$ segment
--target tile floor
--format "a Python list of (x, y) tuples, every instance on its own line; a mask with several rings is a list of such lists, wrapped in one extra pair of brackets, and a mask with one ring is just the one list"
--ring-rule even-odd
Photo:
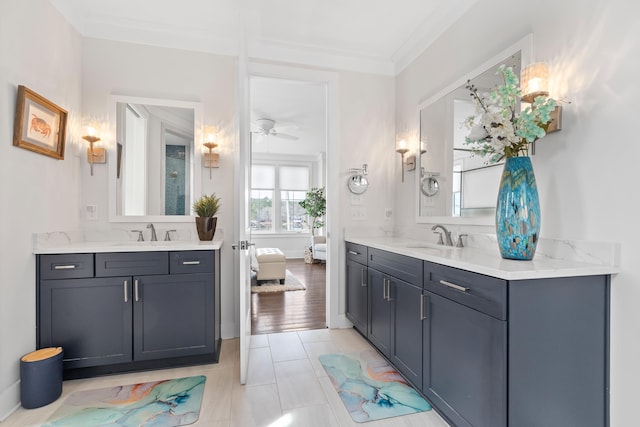
[(352, 329), (322, 329), (305, 331), (253, 336), (247, 382), (245, 386), (239, 384), (239, 343), (237, 339), (223, 341), (220, 362), (215, 364), (109, 376), (89, 379), (66, 381), (63, 386), (63, 395), (55, 402), (42, 408), (27, 410), (20, 408), (0, 425), (4, 427), (15, 427), (39, 426), (54, 412), (68, 394), (79, 390), (100, 388), (126, 384), (195, 375), (207, 375), (207, 381), (199, 420), (191, 426), (224, 427), (311, 427), (345, 426), (376, 427), (382, 426), (407, 427), (448, 427), (447, 423), (433, 410), (426, 412), (360, 424), (353, 422), (334, 389), (318, 359), (319, 354), (339, 352), (350, 353), (370, 348), (370, 344)]

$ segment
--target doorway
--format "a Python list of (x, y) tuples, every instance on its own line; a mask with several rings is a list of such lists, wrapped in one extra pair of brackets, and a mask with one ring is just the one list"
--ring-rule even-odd
[(326, 172), (327, 134), (327, 83), (313, 82), (290, 79), (252, 75), (250, 79), (250, 95), (252, 159), (250, 209), (250, 221), (252, 240), (258, 248), (278, 248), (285, 256), (286, 280), (301, 283), (306, 289), (299, 290), (264, 292), (269, 282), (261, 283), (256, 289), (261, 292), (251, 294), (252, 334), (272, 333), (323, 328), (327, 327), (327, 286), (326, 263), (309, 255), (312, 244), (312, 234), (326, 236), (326, 229), (322, 227), (312, 229), (312, 219), (300, 205), (309, 190), (327, 187)]

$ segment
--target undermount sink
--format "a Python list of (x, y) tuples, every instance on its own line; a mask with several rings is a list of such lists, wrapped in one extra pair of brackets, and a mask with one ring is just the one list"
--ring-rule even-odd
[(438, 250), (447, 249), (453, 249), (458, 250), (463, 248), (458, 247), (441, 245), (428, 243), (418, 242), (414, 243), (409, 243), (405, 245), (406, 248), (417, 249), (440, 249)]
[(182, 241), (116, 241), (114, 242), (104, 242), (111, 246), (173, 246), (178, 245), (186, 243)]

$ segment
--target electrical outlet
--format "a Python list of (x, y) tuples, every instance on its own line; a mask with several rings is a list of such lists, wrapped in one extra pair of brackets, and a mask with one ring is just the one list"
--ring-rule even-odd
[(86, 218), (88, 220), (98, 220), (98, 210), (96, 205), (87, 205), (85, 206)]
[(393, 213), (391, 208), (386, 208), (384, 214), (384, 219), (386, 220), (390, 220), (392, 216)]

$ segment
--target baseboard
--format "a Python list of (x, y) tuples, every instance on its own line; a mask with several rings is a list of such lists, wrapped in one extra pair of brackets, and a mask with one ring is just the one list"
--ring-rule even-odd
[(335, 319), (329, 326), (332, 329), (342, 329), (351, 328), (353, 327), (353, 323), (348, 320), (344, 314), (339, 314)]
[(221, 335), (222, 339), (226, 339), (237, 338), (239, 335), (239, 326), (238, 328), (235, 322), (230, 322), (232, 323), (222, 323), (221, 326)]
[(0, 393), (0, 422), (4, 421), (15, 411), (20, 407), (20, 379), (6, 389)]

